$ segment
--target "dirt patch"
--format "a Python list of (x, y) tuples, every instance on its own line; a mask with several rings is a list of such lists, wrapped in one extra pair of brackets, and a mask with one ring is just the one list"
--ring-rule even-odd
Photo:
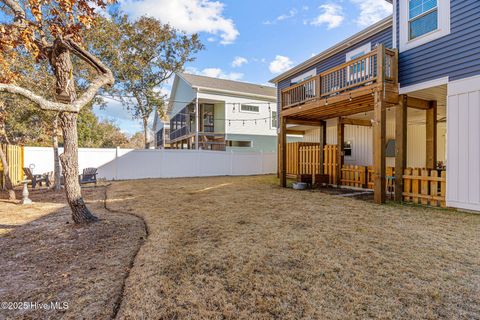
[[(30, 310), (10, 310), (0, 309), (0, 319), (108, 319), (112, 316), (121, 296), (125, 277), (128, 273), (131, 262), (145, 236), (145, 229), (141, 219), (127, 214), (109, 212), (103, 209), (104, 187), (84, 189), (84, 195), (90, 207), (101, 220), (89, 226), (75, 226), (70, 217), (70, 211), (65, 205), (64, 192), (57, 193), (43, 189), (32, 192), (31, 197), (35, 204), (28, 206), (22, 206), (6, 201), (0, 202), (0, 279), (0, 302), (29, 302)], [(44, 302), (49, 305), (55, 303), (64, 310), (42, 310)]]
[(459, 213), (452, 211), (391, 205), (378, 206), (369, 202), (317, 192), (299, 191), (278, 188), (274, 177), (210, 178), (131, 181), (114, 184), (109, 191), (109, 207), (128, 211), (143, 216), (150, 230), (150, 235), (138, 254), (125, 287), (125, 296), (118, 315), (122, 319), (359, 319), (372, 318), (395, 319), (480, 319), (480, 216)]

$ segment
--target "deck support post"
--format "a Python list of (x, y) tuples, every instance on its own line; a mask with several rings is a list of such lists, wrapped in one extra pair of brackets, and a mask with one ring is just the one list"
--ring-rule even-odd
[(344, 130), (345, 126), (342, 122), (340, 117), (338, 118), (337, 127), (337, 163), (338, 167), (337, 168), (337, 182), (336, 182), (338, 187), (341, 186), (342, 175), (342, 171), (341, 170), (343, 166), (344, 162)]
[(320, 145), (319, 166), (319, 174), (323, 175), (325, 171), (324, 166), (325, 159), (324, 156), (324, 152), (326, 144), (326, 134), (327, 130), (326, 123), (324, 120), (320, 121)]
[(406, 167), (407, 153), (407, 96), (402, 94), (399, 98), (399, 103), (395, 109), (395, 147), (396, 145), (395, 154), (395, 201), (402, 202), (403, 198), (404, 183), (403, 182), (403, 175)]
[(437, 101), (430, 101), (430, 108), (426, 110), (426, 169), (433, 169), (436, 167), (437, 157)]
[(287, 177), (286, 165), (287, 157), (286, 153), (287, 135), (286, 136), (287, 128), (287, 118), (282, 116), (280, 118), (280, 144), (279, 142), (280, 148), (280, 159), (279, 157), (280, 162), (279, 166), (280, 176), (280, 186), (282, 187), (286, 187), (287, 185)]
[(373, 141), (374, 182), (374, 202), (378, 204), (385, 203), (386, 197), (386, 160), (385, 155), (386, 133), (386, 109), (383, 92), (377, 90), (374, 94), (374, 106)]

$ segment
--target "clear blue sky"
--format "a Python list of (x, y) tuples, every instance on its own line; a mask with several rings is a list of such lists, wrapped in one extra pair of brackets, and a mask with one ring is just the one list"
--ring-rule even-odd
[[(392, 10), (391, 5), (384, 0), (338, 0), (334, 1), (300, 0), (283, 1), (277, 0), (119, 0), (120, 7), (133, 17), (149, 14), (182, 30), (199, 33), (206, 49), (198, 55), (196, 61), (187, 66), (187, 71), (262, 84), (266, 83), (276, 75), (305, 60), (390, 14)], [(125, 132), (133, 133), (141, 129), (140, 122), (132, 120), (126, 111), (117, 104), (113, 103), (103, 111), (96, 111), (99, 116), (114, 119)]]

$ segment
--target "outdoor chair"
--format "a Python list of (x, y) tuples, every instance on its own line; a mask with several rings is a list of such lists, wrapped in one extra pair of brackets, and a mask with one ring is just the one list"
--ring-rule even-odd
[(80, 184), (95, 183), (96, 186), (97, 184), (97, 169), (95, 168), (86, 168), (82, 171), (84, 172), (79, 176), (79, 180)]
[(27, 180), (30, 180), (29, 184), (31, 184), (33, 189), (35, 189), (38, 183), (41, 187), (43, 184), (43, 182), (45, 182), (47, 187), (51, 186), (50, 185), (49, 175), (35, 174), (33, 174), (31, 169), (26, 167), (23, 168), (24, 173), (27, 178)]

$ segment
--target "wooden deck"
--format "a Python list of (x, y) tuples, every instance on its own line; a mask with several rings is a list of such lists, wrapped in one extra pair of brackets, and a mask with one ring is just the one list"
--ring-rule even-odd
[(282, 116), (292, 119), (313, 120), (323, 120), (374, 110), (375, 93), (380, 92), (383, 96), (383, 100), (388, 104), (398, 104), (398, 85), (397, 74), (398, 56), (396, 51), (385, 49), (380, 45), (368, 54), (343, 64), (304, 81), (282, 90), (281, 97)]
[[(373, 111), (373, 120), (355, 124), (372, 126), (374, 142), (373, 149), (373, 184), (375, 203), (383, 203), (386, 199), (386, 160), (385, 156), (386, 134), (386, 107), (399, 105), (398, 84), (398, 51), (387, 49), (381, 44), (365, 55), (326, 71), (316, 76), (282, 90), (280, 104), (281, 108), (280, 121), (280, 153), (279, 162), (281, 186), (286, 186), (287, 170), (287, 150), (286, 137), (288, 124), (299, 124), (322, 127), (325, 133), (325, 120), (338, 117), (337, 141), (339, 141), (336, 151), (336, 175), (337, 185), (341, 185), (342, 169), (344, 162), (344, 152), (343, 148), (344, 134), (344, 127), (346, 123), (359, 120), (344, 118), (350, 115), (366, 112)], [(406, 135), (406, 127), (400, 127), (398, 141)], [(319, 150), (323, 150), (325, 144), (325, 134), (322, 134)], [(401, 156), (403, 165), (405, 154), (402, 148)], [(399, 171), (403, 172), (404, 166)]]

